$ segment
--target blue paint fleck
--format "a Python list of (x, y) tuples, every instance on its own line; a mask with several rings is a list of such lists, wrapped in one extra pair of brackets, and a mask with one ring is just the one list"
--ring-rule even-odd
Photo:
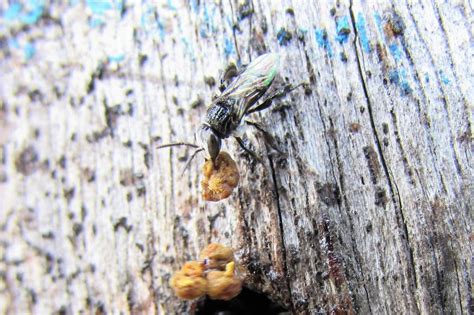
[(36, 49), (33, 43), (26, 43), (24, 47), (23, 46), (24, 57), (26, 61), (28, 61), (32, 59), (36, 52)]
[(278, 32), (277, 35), (277, 39), (279, 43), (279, 44), (284, 46), (288, 44), (288, 42), (292, 39), (292, 35), (290, 32), (286, 31), (286, 29), (282, 27)]
[(160, 17), (156, 12), (156, 9), (150, 5), (145, 10), (141, 17), (141, 26), (144, 30), (147, 35), (151, 35), (152, 37), (159, 38), (163, 42), (165, 38), (166, 32), (165, 27)]
[(398, 70), (393, 70), (389, 72), (389, 79), (391, 83), (398, 85), (401, 89), (402, 95), (407, 95), (412, 93), (413, 91), (407, 79), (407, 75), (405, 70), (406, 69), (402, 68), (397, 71)]
[(114, 62), (118, 63), (124, 60), (125, 58), (125, 54), (118, 54), (116, 55), (109, 55), (108, 58), (109, 62)]
[(446, 85), (450, 83), (450, 80), (449, 79), (442, 70), (439, 70), (438, 72), (440, 76), (441, 82)]
[(361, 44), (364, 51), (368, 53), (371, 51), (370, 44), (368, 39), (364, 15), (363, 17), (362, 13), (358, 13), (356, 24), (356, 26)]
[(37, 22), (41, 17), (43, 13), (44, 9), (44, 2), (41, 0), (30, 0), (25, 4), (23, 5), (19, 3), (14, 3), (10, 5), (6, 11), (2, 15), (3, 19), (10, 22), (18, 21), (24, 24), (31, 25)]
[(224, 47), (224, 52), (227, 59), (231, 54), (233, 54), (234, 50), (234, 45), (232, 41), (228, 38), (225, 38)]
[(8, 8), (3, 14), (3, 19), (8, 21), (12, 21), (19, 18), (20, 14), (22, 10), (22, 5), (19, 3), (12, 3)]
[(430, 82), (430, 79), (428, 73), (425, 73), (424, 78), (425, 82), (428, 83)]
[(167, 5), (170, 10), (176, 11), (177, 9), (175, 5), (173, 4), (172, 0), (167, 0)]
[(383, 34), (383, 23), (382, 19), (380, 15), (376, 10), (373, 15), (374, 17), (375, 23), (378, 29), (379, 33)]
[(185, 50), (186, 54), (190, 57), (193, 62), (195, 59), (194, 51), (192, 45), (187, 38), (183, 37), (182, 36), (181, 40), (183, 43), (185, 47)]
[(331, 57), (333, 56), (333, 51), (330, 43), (328, 39), (328, 35), (326, 30), (324, 29), (317, 29), (315, 30), (316, 42), (318, 43), (319, 47), (324, 48), (327, 52), (328, 56)]
[(199, 11), (199, 1), (197, 0), (190, 0), (190, 2), (189, 2), (191, 7), (192, 13), (193, 11), (196, 15)]
[(337, 34), (335, 38), (335, 40), (342, 44), (343, 43), (347, 42), (349, 38), (350, 30), (348, 18), (347, 16), (344, 16), (336, 20), (336, 28)]
[(89, 21), (89, 25), (92, 27), (96, 27), (105, 24), (106, 13), (111, 10), (116, 10), (120, 14), (122, 14), (124, 5), (124, 0), (86, 0), (86, 4), (92, 12), (92, 16)]
[(44, 1), (40, 0), (29, 0), (27, 5), (28, 11), (24, 14), (22, 14), (20, 18), (21, 22), (25, 23), (26, 24), (31, 25), (35, 23), (39, 20), (43, 13), (44, 9)]
[(400, 61), (401, 57), (401, 51), (398, 44), (394, 43), (389, 45), (389, 49), (392, 55), (396, 61)]
[(86, 0), (86, 3), (89, 8), (90, 8), (93, 14), (102, 15), (108, 10), (112, 9), (113, 8), (112, 3), (107, 0), (100, 1), (94, 0)]

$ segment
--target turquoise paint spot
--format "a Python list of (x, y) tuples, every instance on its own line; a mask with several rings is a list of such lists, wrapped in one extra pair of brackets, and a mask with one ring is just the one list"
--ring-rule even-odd
[(172, 0), (167, 0), (167, 5), (170, 10), (175, 11), (177, 10), (176, 6), (173, 4)]
[(193, 13), (197, 14), (199, 11), (199, 0), (192, 0), (188, 3), (190, 3), (190, 6)]
[(410, 94), (414, 91), (413, 90), (408, 82), (406, 72), (404, 68), (402, 68), (398, 70), (393, 70), (389, 72), (389, 79), (391, 83), (398, 85), (401, 89), (402, 95), (406, 95)]
[(328, 39), (328, 35), (326, 30), (324, 29), (316, 29), (315, 31), (316, 41), (319, 46), (319, 47), (324, 48), (327, 52), (328, 56), (331, 57), (333, 56), (333, 51), (330, 43)]
[(224, 47), (224, 52), (227, 59), (231, 54), (235, 53), (234, 52), (234, 45), (232, 41), (228, 38), (225, 38)]
[(30, 25), (35, 24), (41, 17), (43, 13), (44, 9), (44, 1), (40, 0), (29, 0), (27, 6), (28, 11), (20, 16), (20, 19), (22, 23)]
[(123, 54), (119, 54), (115, 55), (109, 55), (108, 58), (109, 62), (114, 62), (118, 63), (124, 60), (125, 59), (125, 55)]
[(449, 79), (442, 70), (439, 70), (438, 72), (440, 76), (441, 82), (446, 85), (450, 83), (450, 80)]
[(371, 51), (370, 44), (368, 39), (367, 34), (365, 19), (362, 13), (358, 13), (356, 24), (356, 26), (361, 44), (362, 47), (364, 51), (368, 53)]
[(181, 40), (185, 47), (185, 51), (186, 55), (188, 55), (193, 62), (195, 59), (194, 51), (192, 45), (187, 38), (183, 37), (182, 36)]
[(342, 18), (337, 19), (336, 26), (337, 36), (336, 34), (335, 40), (341, 44), (347, 42), (349, 38), (350, 30), (348, 18), (347, 16), (340, 17)]
[(8, 8), (3, 14), (3, 19), (9, 21), (13, 21), (19, 18), (20, 14), (22, 10), (22, 5), (19, 3), (12, 3)]
[(96, 27), (105, 24), (106, 20), (106, 15), (110, 10), (114, 10), (120, 14), (124, 13), (123, 12), (124, 4), (124, 0), (86, 0), (86, 4), (92, 12), (92, 16), (89, 21), (89, 25), (92, 27)]
[(166, 34), (165, 26), (162, 22), (160, 17), (157, 13), (155, 8), (152, 6), (148, 6), (144, 12), (141, 17), (141, 26), (146, 34), (159, 39), (163, 42), (165, 38)]
[(379, 32), (379, 33), (383, 34), (383, 23), (382, 19), (380, 15), (376, 10), (373, 15), (375, 22), (376, 25)]
[(86, 0), (87, 5), (91, 10), (93, 14), (102, 15), (107, 11), (113, 8), (113, 6), (111, 2), (106, 0)]
[(28, 61), (32, 59), (36, 52), (36, 48), (35, 48), (34, 44), (31, 43), (27, 43), (23, 48), (24, 56), (25, 60)]
[(100, 26), (106, 23), (105, 22), (101, 17), (92, 17), (89, 21), (89, 26), (93, 28)]
[(430, 81), (430, 79), (428, 74), (426, 73), (425, 72), (424, 79), (426, 83), (429, 83)]
[(401, 57), (401, 51), (398, 44), (390, 44), (389, 47), (389, 49), (392, 55), (396, 61), (400, 61)]

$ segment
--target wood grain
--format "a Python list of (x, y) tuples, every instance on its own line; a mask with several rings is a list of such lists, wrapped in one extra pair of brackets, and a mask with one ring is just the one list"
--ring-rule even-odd
[[(176, 1), (124, 2), (107, 0), (56, 4), (2, 2), (0, 30), (0, 161), (0, 313), (71, 314), (86, 313), (171, 314), (192, 312), (193, 303), (177, 300), (169, 286), (169, 276), (187, 260), (196, 259), (200, 250), (213, 241), (235, 248), (249, 288), (263, 293), (295, 314), (341, 313), (378, 314), (472, 314), (473, 226), (472, 198), (472, 110), (474, 95), (472, 4), (467, 1)], [(263, 164), (250, 159), (231, 138), (224, 148), (237, 160), (241, 173), (241, 183), (229, 200), (208, 204), (200, 198), (202, 155), (180, 176), (191, 150), (184, 147), (156, 150), (157, 145), (177, 141), (194, 142), (194, 134), (217, 87), (212, 84), (231, 59), (244, 64), (265, 51), (278, 52), (284, 59), (279, 82), (310, 83), (278, 100), (267, 110), (248, 118), (263, 124), (276, 141), (272, 146), (258, 130), (247, 128), (244, 139), (261, 156)]]

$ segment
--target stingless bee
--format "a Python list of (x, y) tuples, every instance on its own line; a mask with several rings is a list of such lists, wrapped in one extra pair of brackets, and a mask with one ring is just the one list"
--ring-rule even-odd
[[(268, 53), (260, 56), (247, 65), (242, 71), (236, 74), (235, 78), (226, 86), (222, 85), (222, 93), (214, 99), (208, 108), (204, 119), (196, 134), (198, 144), (182, 143), (175, 143), (162, 145), (157, 148), (161, 148), (179, 145), (185, 145), (193, 147), (197, 149), (188, 161), (185, 169), (198, 152), (204, 151), (206, 160), (211, 159), (214, 163), (221, 149), (222, 140), (232, 136), (237, 140), (240, 146), (254, 157), (257, 156), (243, 145), (243, 141), (236, 133), (237, 129), (242, 123), (243, 118), (247, 115), (268, 108), (275, 97), (279, 97), (297, 87), (286, 87), (283, 91), (268, 98), (262, 103), (257, 102), (265, 93), (271, 85), (279, 70), (280, 57), (274, 53)], [(224, 80), (228, 75), (228, 73), (224, 73)], [(235, 66), (233, 70), (225, 72), (235, 71)]]

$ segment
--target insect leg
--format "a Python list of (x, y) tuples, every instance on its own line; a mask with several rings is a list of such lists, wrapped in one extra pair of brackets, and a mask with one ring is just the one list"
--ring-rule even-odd
[(282, 155), (286, 155), (286, 153), (278, 147), (277, 142), (274, 136), (264, 128), (264, 126), (260, 123), (248, 120), (244, 120), (245, 123), (255, 128), (263, 134), (263, 137), (265, 141), (269, 146), (280, 154)]
[(283, 97), (287, 94), (305, 83), (301, 83), (295, 86), (291, 84), (289, 84), (285, 85), (282, 89), (278, 90), (272, 95), (270, 96), (264, 101), (260, 104), (253, 108), (249, 109), (246, 113), (246, 115), (266, 109), (271, 106), (273, 100), (279, 98)]
[(242, 149), (246, 152), (252, 156), (252, 158), (261, 163), (262, 163), (261, 159), (259, 158), (255, 152), (250, 149), (246, 147), (243, 141), (240, 137), (235, 136), (234, 138), (236, 139)]

